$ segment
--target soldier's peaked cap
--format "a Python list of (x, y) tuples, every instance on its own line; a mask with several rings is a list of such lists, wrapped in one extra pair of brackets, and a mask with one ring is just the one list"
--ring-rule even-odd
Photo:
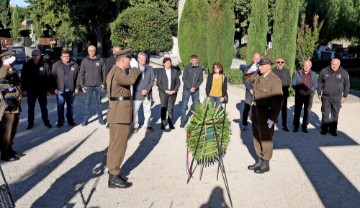
[(272, 60), (272, 59), (271, 57), (266, 55), (267, 56), (262, 56), (261, 60), (258, 62), (258, 65), (268, 65), (266, 64), (272, 65), (276, 63)]
[(123, 56), (130, 56), (131, 54), (132, 49), (130, 48), (128, 49), (126, 49), (114, 52), (114, 56), (116, 57)]
[(9, 50), (5, 52), (1, 54), (0, 53), (0, 58), (8, 56), (14, 56), (14, 52), (15, 51)]

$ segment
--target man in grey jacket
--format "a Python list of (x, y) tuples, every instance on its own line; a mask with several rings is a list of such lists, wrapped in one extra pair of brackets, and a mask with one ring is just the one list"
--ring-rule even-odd
[(91, 105), (92, 95), (95, 91), (96, 100), (97, 104), (97, 111), (99, 123), (103, 126), (105, 123), (102, 116), (101, 103), (101, 92), (104, 88), (106, 79), (105, 75), (105, 71), (106, 65), (104, 60), (98, 55), (96, 55), (96, 50), (95, 46), (91, 45), (88, 48), (88, 57), (82, 60), (80, 70), (79, 79), (79, 83), (83, 91), (86, 95), (85, 105), (84, 112), (84, 116), (82, 126), (86, 126), (88, 124), (88, 120), (90, 116), (90, 109)]
[(141, 74), (138, 77), (136, 81), (133, 86), (133, 116), (134, 114), (133, 120), (134, 126), (133, 133), (137, 133), (139, 129), (138, 114), (140, 106), (142, 105), (144, 114), (144, 125), (147, 129), (148, 132), (152, 132), (153, 130), (150, 123), (151, 112), (152, 92), (152, 87), (154, 83), (155, 78), (153, 68), (146, 64), (146, 53), (140, 52), (137, 57)]
[(66, 115), (68, 123), (71, 127), (76, 125), (74, 121), (73, 115), (74, 103), (75, 95), (78, 94), (80, 87), (77, 81), (79, 70), (79, 66), (73, 61), (71, 59), (70, 51), (64, 49), (61, 54), (61, 60), (57, 61), (52, 67), (51, 73), (54, 79), (54, 92), (56, 96), (57, 100), (57, 104), (58, 120), (57, 127), (59, 128), (63, 126), (65, 120), (64, 115), (64, 108), (65, 103), (66, 101), (67, 111)]
[(182, 101), (181, 116), (181, 123), (180, 128), (184, 128), (187, 120), (186, 116), (189, 99), (191, 95), (192, 101), (192, 109), (193, 109), (196, 102), (199, 102), (199, 88), (201, 84), (203, 81), (203, 70), (198, 64), (198, 59), (196, 55), (192, 55), (190, 59), (190, 64), (186, 66), (184, 70), (182, 79), (184, 84), (183, 89)]

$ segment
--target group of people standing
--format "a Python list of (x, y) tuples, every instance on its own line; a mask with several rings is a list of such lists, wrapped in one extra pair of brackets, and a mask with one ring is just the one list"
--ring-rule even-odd
[[(270, 170), (269, 161), (272, 157), (273, 145), (274, 123), (278, 122), (278, 116), (281, 111), (282, 117), (282, 130), (289, 132), (287, 125), (287, 100), (289, 96), (289, 87), (292, 86), (295, 91), (295, 103), (293, 125), (293, 132), (298, 132), (300, 124), (300, 114), (304, 107), (304, 114), (301, 126), (304, 133), (308, 133), (307, 127), (309, 123), (314, 95), (316, 91), (322, 103), (321, 112), (322, 112), (321, 129), (321, 134), (325, 136), (329, 131), (332, 136), (337, 136), (338, 115), (341, 107), (341, 103), (345, 102), (349, 92), (350, 85), (348, 72), (341, 67), (339, 59), (332, 59), (331, 65), (321, 70), (319, 77), (312, 69), (312, 62), (309, 60), (304, 60), (302, 69), (295, 71), (291, 80), (290, 70), (284, 67), (285, 61), (281, 56), (275, 62), (269, 57), (255, 53), (252, 58), (253, 63), (246, 67), (243, 72), (244, 76), (244, 83), (246, 87), (245, 99), (245, 103), (242, 120), (243, 130), (247, 130), (249, 110), (252, 109), (251, 117), (252, 125), (254, 146), (257, 156), (255, 164), (249, 166), (248, 169), (252, 170), (256, 173), (263, 173)], [(270, 67), (276, 63), (276, 67), (272, 68)]]

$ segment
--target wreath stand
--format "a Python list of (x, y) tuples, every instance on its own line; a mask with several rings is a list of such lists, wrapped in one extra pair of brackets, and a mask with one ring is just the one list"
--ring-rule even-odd
[[(202, 135), (203, 131), (206, 136), (205, 138), (207, 141), (209, 135), (215, 138), (209, 138), (211, 139), (215, 139), (217, 147), (217, 150), (219, 154), (217, 159), (218, 159), (217, 179), (218, 181), (219, 172), (221, 171), (222, 176), (230, 203), (231, 207), (233, 207), (229, 186), (223, 161), (223, 154), (221, 149), (222, 145), (222, 139), (219, 142), (219, 136), (217, 131), (216, 130), (215, 125), (222, 125), (221, 138), (222, 138), (223, 134), (224, 125), (226, 116), (226, 102), (225, 104), (224, 111), (224, 115), (223, 119), (219, 120), (214, 118), (206, 120), (207, 112), (208, 114), (209, 105), (206, 105), (205, 114), (201, 124), (200, 131), (200, 133), (196, 144), (195, 151), (193, 155), (197, 155), (197, 151), (203, 151), (204, 149), (199, 150), (200, 136)], [(188, 176), (187, 183), (189, 183), (192, 176), (196, 169), (197, 165), (193, 168), (195, 157), (193, 157), (191, 163)], [(203, 162), (201, 163), (200, 174), (200, 180), (201, 180), (205, 163)], [(207, 128), (204, 132), (204, 126), (208, 126), (212, 127), (213, 131), (208, 134)]]

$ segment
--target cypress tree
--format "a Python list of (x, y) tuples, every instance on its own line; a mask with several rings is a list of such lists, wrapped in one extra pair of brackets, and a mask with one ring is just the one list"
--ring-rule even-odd
[(200, 66), (206, 67), (207, 59), (206, 60), (207, 52), (206, 46), (207, 40), (208, 26), (210, 6), (209, 5), (208, 0), (187, 0), (184, 6), (183, 12), (180, 20), (179, 29), (178, 39), (180, 56), (184, 65), (188, 65), (191, 54), (196, 54), (198, 57)]
[(5, 27), (6, 29), (9, 24), (10, 18), (10, 13), (9, 2), (11, 1), (7, 0), (0, 0), (0, 23), (3, 25), (4, 29)]
[(11, 37), (14, 38), (18, 38), (20, 35), (20, 23), (21, 25), (18, 11), (18, 6), (17, 6), (13, 9), (12, 13), (11, 26)]
[(252, 55), (257, 52), (262, 54), (265, 52), (266, 48), (266, 36), (268, 29), (268, 0), (253, 0), (251, 4), (250, 23), (248, 32), (247, 55), (247, 64), (253, 63), (252, 62)]
[(230, 68), (234, 51), (233, 42), (234, 44), (234, 32), (235, 20), (233, 9), (233, 2), (226, 0), (211, 0), (210, 11), (209, 26), (207, 34), (207, 57), (208, 67), (210, 68), (214, 62), (218, 61), (222, 64), (225, 69)]
[(273, 49), (274, 59), (280, 57), (284, 58), (285, 62), (285, 67), (289, 68), (291, 75), (293, 72), (295, 67), (296, 49), (297, 28), (299, 15), (299, 0), (276, 0), (275, 7), (274, 29), (272, 42), (273, 44)]

